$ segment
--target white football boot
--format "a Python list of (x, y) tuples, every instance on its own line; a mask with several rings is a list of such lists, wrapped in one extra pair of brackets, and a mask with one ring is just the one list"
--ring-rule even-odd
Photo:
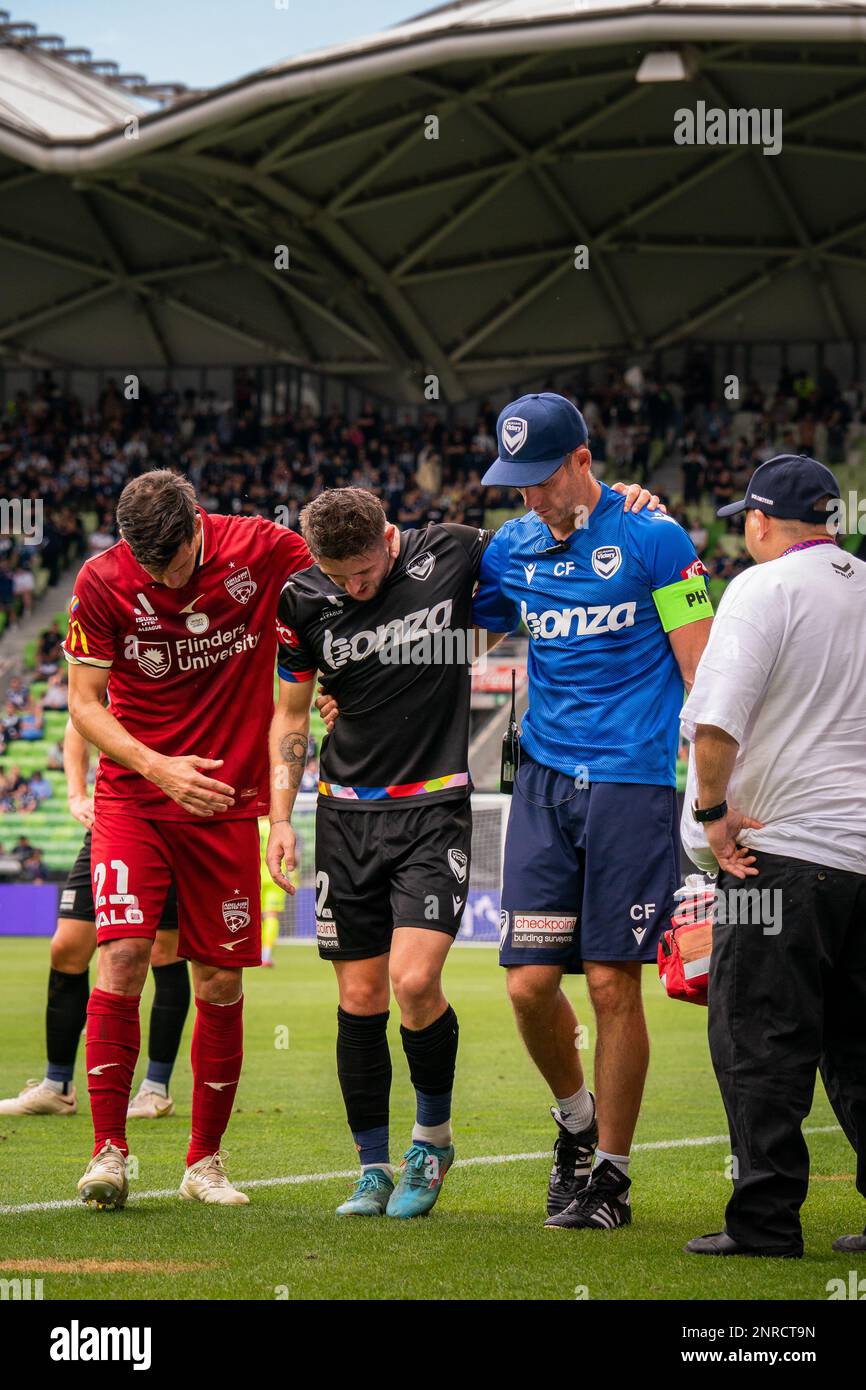
[(91, 1159), (84, 1174), (77, 1184), (82, 1201), (99, 1209), (124, 1207), (128, 1193), (127, 1162), (125, 1155), (107, 1139), (98, 1154)]
[(71, 1115), (77, 1112), (76, 1092), (73, 1084), (67, 1094), (61, 1094), (40, 1080), (29, 1080), (17, 1097), (0, 1100), (0, 1114), (21, 1116), (32, 1115)]
[(153, 1091), (145, 1089), (143, 1085), (130, 1102), (127, 1113), (127, 1118), (156, 1119), (172, 1115), (175, 1109), (173, 1099), (169, 1096), (164, 1097)]
[(180, 1198), (214, 1204), (239, 1205), (249, 1204), (248, 1196), (231, 1185), (224, 1168), (221, 1153), (206, 1156), (187, 1168), (179, 1190)]

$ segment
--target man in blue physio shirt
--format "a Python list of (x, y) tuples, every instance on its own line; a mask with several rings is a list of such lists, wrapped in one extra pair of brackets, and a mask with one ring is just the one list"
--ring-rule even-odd
[[(675, 763), (683, 688), (689, 689), (709, 633), (712, 613), (703, 568), (685, 531), (662, 511), (626, 515), (622, 497), (594, 479), (585, 421), (574, 405), (559, 394), (524, 395), (503, 410), (497, 424), (498, 455), (482, 482), (518, 488), (529, 511), (499, 529), (482, 561), (472, 618), (480, 628), (507, 633), (523, 624), (529, 634), (529, 708), (525, 718), (505, 851), (500, 958), (521, 1037), (557, 1101), (552, 1110), (558, 1129), (548, 1193), (548, 1226), (609, 1230), (630, 1222), (628, 1162), (648, 1065), (648, 1041), (641, 997), (641, 965), (655, 960), (660, 932), (667, 926), (680, 873)], [(577, 1018), (561, 987), (562, 975), (584, 971), (596, 1018), (595, 1097), (586, 1089), (577, 1043)]]

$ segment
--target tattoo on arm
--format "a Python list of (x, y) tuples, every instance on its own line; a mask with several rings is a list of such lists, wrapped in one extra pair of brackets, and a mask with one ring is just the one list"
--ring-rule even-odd
[(307, 740), (304, 735), (296, 733), (290, 733), (280, 740), (279, 748), (280, 758), (287, 767), (290, 785), (296, 788), (300, 785), (306, 761)]

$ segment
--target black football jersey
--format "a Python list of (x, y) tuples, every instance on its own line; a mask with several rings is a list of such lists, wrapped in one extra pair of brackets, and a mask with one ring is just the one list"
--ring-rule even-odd
[(399, 555), (382, 587), (373, 600), (358, 601), (336, 588), (316, 565), (292, 576), (283, 588), (278, 605), (278, 666), (281, 680), (312, 681), (318, 670), (322, 687), (335, 696), (340, 712), (333, 733), (324, 739), (320, 756), (319, 798), (341, 808), (374, 809), (467, 797), (471, 789), (468, 767), (472, 641), (472, 596), (482, 556), (492, 533), (447, 522), (401, 533)]

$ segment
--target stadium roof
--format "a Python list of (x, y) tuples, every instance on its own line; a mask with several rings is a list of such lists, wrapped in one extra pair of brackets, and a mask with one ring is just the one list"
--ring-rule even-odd
[[(203, 94), (151, 84), (23, 25), (0, 27), (0, 232), (4, 268), (0, 361), (128, 368), (284, 361), (351, 378), (396, 398), (421, 400), (425, 376), (438, 375), (443, 398), (455, 401), (612, 355), (645, 353), (696, 338), (710, 342), (866, 340), (866, 189), (856, 173), (866, 159), (866, 4), (817, 0), (633, 3), (614, 0), (472, 0), (446, 6), (363, 40), (297, 57)], [(784, 112), (783, 153), (766, 156), (754, 145), (676, 145), (673, 112), (701, 102), (724, 110), (759, 106)], [(642, 66), (648, 54), (678, 54), (681, 81), (647, 81)], [(578, 244), (589, 246), (589, 270), (573, 266)], [(289, 247), (289, 270), (274, 267), (279, 245)]]

